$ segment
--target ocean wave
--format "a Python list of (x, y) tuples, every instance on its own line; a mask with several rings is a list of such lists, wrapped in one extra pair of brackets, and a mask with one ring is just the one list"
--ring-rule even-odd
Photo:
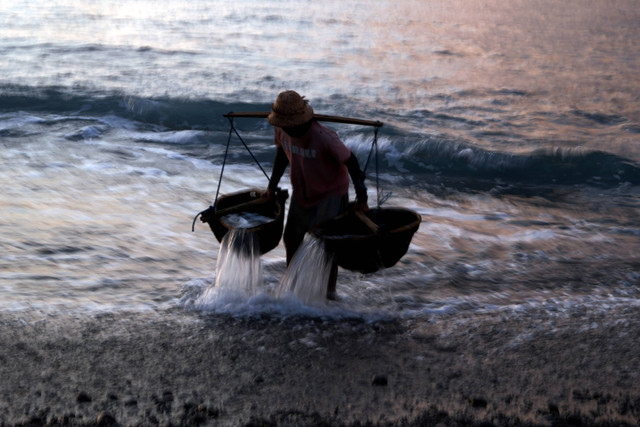
[(616, 125), (627, 122), (626, 118), (619, 115), (612, 114), (608, 114), (596, 112), (589, 112), (578, 109), (575, 109), (571, 112), (576, 116), (583, 118), (601, 125)]
[(0, 112), (17, 112), (46, 113), (64, 115), (93, 115), (97, 116), (112, 115), (148, 124), (159, 125), (175, 130), (195, 129), (200, 130), (219, 130), (227, 127), (228, 121), (223, 115), (235, 111), (265, 111), (270, 108), (270, 104), (244, 103), (234, 103), (205, 99), (180, 99), (167, 97), (145, 98), (119, 93), (106, 93), (89, 89), (73, 89), (52, 86), (40, 87), (6, 85), (0, 87)]
[[(580, 184), (614, 186), (626, 183), (640, 184), (640, 165), (626, 158), (602, 151), (568, 147), (558, 147), (532, 150), (526, 153), (511, 153), (486, 150), (473, 145), (442, 139), (429, 139), (415, 144), (406, 144), (406, 148), (394, 146), (383, 148), (381, 158), (389, 155), (384, 166), (401, 173), (408, 172), (415, 174), (434, 174), (447, 177), (489, 181), (502, 181), (509, 183), (570, 185)], [(399, 161), (397, 154), (399, 150), (402, 154)]]
[[(465, 141), (459, 141), (447, 136), (422, 136), (418, 133), (406, 133), (393, 126), (384, 126), (379, 139), (379, 169), (389, 173), (411, 174), (411, 180), (429, 179), (432, 175), (444, 179), (465, 180), (469, 183), (503, 182), (508, 184), (557, 185), (574, 185), (615, 186), (627, 183), (640, 185), (640, 165), (633, 160), (604, 151), (570, 147), (539, 148), (529, 143), (529, 151), (522, 150), (516, 153), (489, 150)], [(126, 122), (128, 127), (132, 122), (135, 129), (126, 129), (134, 139), (157, 143), (176, 144), (207, 143), (224, 144), (228, 138), (217, 137), (210, 139), (202, 131), (212, 131), (226, 135), (229, 131), (229, 120), (223, 114), (236, 111), (268, 111), (271, 105), (260, 103), (234, 103), (209, 99), (179, 99), (167, 97), (146, 98), (117, 93), (106, 93), (57, 87), (0, 86), (0, 112), (7, 123), (11, 124), (9, 113), (32, 117), (43, 113), (55, 115), (57, 120), (94, 119), (103, 123)], [(344, 139), (364, 164), (371, 147), (373, 132), (368, 128), (348, 129), (344, 133)], [(266, 120), (234, 119), (236, 126), (250, 140), (256, 135), (261, 142), (268, 140), (269, 128)], [(91, 123), (65, 136), (75, 141), (100, 136), (106, 129), (104, 125)], [(575, 114), (605, 125), (620, 125), (626, 123), (615, 115), (591, 114), (576, 110)], [(1, 129), (3, 135), (13, 135), (11, 125)], [(449, 116), (438, 115), (441, 119), (450, 120)], [(160, 125), (164, 134), (157, 133)], [(636, 128), (629, 128), (629, 132), (635, 132)]]
[(46, 55), (59, 55), (98, 52), (114, 52), (116, 55), (125, 52), (133, 52), (172, 56), (173, 55), (197, 55), (198, 53), (192, 50), (163, 49), (145, 45), (141, 46), (133, 46), (113, 45), (98, 43), (72, 44), (45, 42), (41, 43), (21, 44), (5, 44), (0, 49), (0, 53), (9, 52), (17, 49), (29, 51), (47, 51)]

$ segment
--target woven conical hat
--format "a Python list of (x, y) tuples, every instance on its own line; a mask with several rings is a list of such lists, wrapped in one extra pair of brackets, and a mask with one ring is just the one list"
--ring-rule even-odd
[(309, 105), (307, 100), (296, 92), (292, 90), (288, 90), (279, 94), (275, 102), (272, 106), (272, 111), (268, 117), (268, 121), (271, 125), (279, 127), (292, 127), (304, 124), (313, 118), (313, 108)]

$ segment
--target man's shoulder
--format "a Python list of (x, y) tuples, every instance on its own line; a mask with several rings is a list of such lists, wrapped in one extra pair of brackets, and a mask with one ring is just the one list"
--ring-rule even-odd
[(315, 120), (311, 128), (315, 138), (317, 137), (328, 140), (340, 140), (340, 139), (336, 131), (316, 121)]
[(315, 129), (313, 136), (313, 145), (316, 149), (329, 154), (340, 162), (344, 162), (349, 156), (351, 152), (334, 130), (315, 121), (312, 129)]

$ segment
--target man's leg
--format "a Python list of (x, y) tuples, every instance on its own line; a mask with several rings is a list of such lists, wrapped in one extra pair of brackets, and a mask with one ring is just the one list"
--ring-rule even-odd
[[(331, 218), (337, 216), (346, 211), (348, 204), (348, 195), (336, 197), (331, 197), (324, 200), (319, 204), (311, 221), (311, 228), (317, 224)], [(331, 263), (330, 272), (327, 284), (327, 298), (332, 300), (336, 299), (336, 288), (338, 273), (338, 266), (333, 257), (333, 254), (327, 253), (327, 263)]]
[(299, 238), (299, 236), (295, 235), (285, 235), (284, 238), (286, 254), (286, 265), (288, 266), (292, 260), (294, 256), (302, 242), (303, 238)]
[(337, 298), (337, 293), (336, 288), (338, 273), (338, 266), (336, 262), (332, 259), (328, 262), (331, 262), (331, 269), (329, 278), (327, 286), (327, 293), (326, 295), (327, 299), (334, 300)]
[(303, 240), (304, 236), (308, 229), (309, 215), (307, 211), (298, 205), (292, 197), (290, 204), (287, 221), (284, 232), (283, 239), (286, 251), (286, 262), (288, 266)]

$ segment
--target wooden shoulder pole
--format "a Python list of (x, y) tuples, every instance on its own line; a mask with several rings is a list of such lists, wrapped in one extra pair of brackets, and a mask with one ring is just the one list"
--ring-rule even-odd
[[(337, 123), (351, 124), (378, 127), (382, 127), (383, 123), (379, 121), (375, 121), (352, 118), (319, 114), (314, 114), (314, 120)], [(266, 118), (271, 112), (240, 112), (238, 113), (232, 112), (224, 115), (224, 117), (258, 118)]]

